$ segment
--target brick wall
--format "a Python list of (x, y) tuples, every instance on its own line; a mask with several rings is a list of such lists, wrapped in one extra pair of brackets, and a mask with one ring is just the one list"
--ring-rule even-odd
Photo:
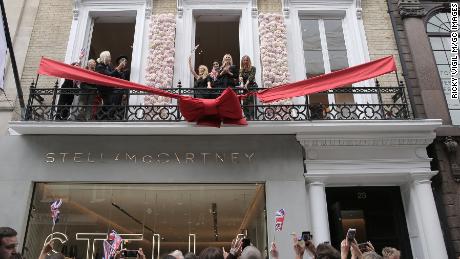
[[(363, 11), (362, 16), (368, 48), (369, 50), (370, 60), (374, 60), (385, 56), (392, 55), (395, 57), (399, 76), (400, 76), (400, 80), (403, 80), (401, 66), (399, 60), (399, 54), (390, 17), (388, 13), (388, 9), (386, 1), (376, 0), (362, 0), (362, 7)], [(378, 77), (381, 87), (393, 87), (397, 86), (397, 81), (394, 74)], [(385, 103), (392, 103), (391, 95), (384, 95), (383, 98)]]
[(177, 9), (177, 1), (173, 0), (153, 0), (152, 10), (153, 14), (172, 13), (176, 13)]
[[(30, 41), (25, 60), (24, 67), (21, 78), (21, 85), (23, 89), (25, 100), (27, 102), (30, 84), (36, 77), (36, 73), (40, 59), (43, 56), (62, 61), (65, 59), (66, 50), (72, 21), (73, 0), (41, 0), (38, 9)], [(39, 82), (39, 87), (53, 87), (56, 78), (41, 76)]]
[(259, 12), (268, 13), (280, 13), (282, 10), (281, 0), (258, 0), (257, 3)]

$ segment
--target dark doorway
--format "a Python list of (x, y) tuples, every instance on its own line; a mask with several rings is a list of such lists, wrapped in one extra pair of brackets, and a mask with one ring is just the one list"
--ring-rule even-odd
[(208, 15), (204, 15), (196, 17), (195, 45), (200, 44), (199, 48), (195, 54), (195, 69), (197, 69), (199, 65), (206, 65), (211, 72), (213, 61), (218, 61), (221, 66), (222, 59), (225, 54), (230, 54), (233, 59), (233, 64), (239, 67), (240, 58), (239, 39), (239, 16), (229, 15), (214, 16)]
[(377, 253), (381, 254), (382, 249), (386, 246), (394, 247), (401, 251), (401, 258), (412, 258), (410, 243), (400, 191), (400, 187), (334, 187), (332, 188), (326, 188), (326, 192), (331, 236), (331, 240), (334, 247), (340, 247), (340, 243), (344, 238), (347, 232), (348, 228), (355, 228), (357, 243), (363, 243), (370, 240), (374, 246)]

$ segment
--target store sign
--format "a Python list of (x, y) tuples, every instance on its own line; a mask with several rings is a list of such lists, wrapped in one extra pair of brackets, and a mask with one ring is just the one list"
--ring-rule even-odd
[(203, 165), (210, 164), (247, 164), (252, 163), (255, 158), (255, 152), (228, 152), (211, 152), (207, 153), (187, 152), (186, 153), (180, 152), (168, 152), (148, 154), (139, 154), (127, 152), (109, 153), (96, 153), (86, 152), (88, 153), (70, 152), (50, 152), (45, 154), (44, 162), (51, 164), (82, 163), (97, 163), (110, 161), (119, 162), (123, 162), (135, 164), (157, 164), (161, 165), (170, 164), (183, 165), (199, 164)]

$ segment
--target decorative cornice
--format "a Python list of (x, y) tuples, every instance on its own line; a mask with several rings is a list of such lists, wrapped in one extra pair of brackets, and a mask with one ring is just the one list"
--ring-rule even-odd
[(74, 0), (73, 16), (73, 17), (74, 20), (78, 20), (79, 13), (79, 9), (81, 4), (81, 0)]
[(253, 18), (257, 18), (258, 17), (258, 13), (257, 0), (252, 0), (252, 2), (251, 13)]
[(285, 18), (288, 18), (289, 16), (290, 9), (289, 8), (290, 4), (290, 0), (282, 0), (282, 11), (283, 13)]
[(412, 172), (409, 174), (411, 179), (416, 183), (421, 184), (431, 184), (431, 178), (437, 174), (438, 174), (439, 171), (427, 171), (425, 172)]
[(398, 2), (399, 12), (402, 18), (413, 17), (422, 17), (426, 15), (426, 12), (424, 8), (419, 1), (420, 0), (399, 0)]
[(388, 146), (411, 145), (428, 145), (432, 142), (432, 138), (409, 138), (403, 137), (373, 138), (356, 138), (350, 139), (342, 138), (338, 139), (322, 138), (306, 138), (298, 137), (298, 141), (305, 147), (316, 147), (339, 146)]
[(183, 0), (177, 0), (177, 12), (178, 18), (182, 18), (183, 14)]
[(149, 20), (152, 13), (152, 0), (145, 0), (145, 19)]
[(362, 18), (362, 13), (361, 0), (356, 0), (356, 13), (357, 19), (361, 20)]

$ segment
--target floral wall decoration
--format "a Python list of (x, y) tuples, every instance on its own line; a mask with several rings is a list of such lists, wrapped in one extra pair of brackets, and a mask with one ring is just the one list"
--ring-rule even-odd
[[(169, 88), (173, 87), (174, 64), (175, 50), (176, 19), (175, 14), (170, 13), (166, 14), (162, 14), (152, 15), (149, 31), (149, 50), (147, 59), (146, 74), (146, 85), (162, 88)], [(157, 104), (156, 105), (166, 104), (171, 102), (170, 98), (151, 95), (144, 97), (144, 104), (149, 105)]]
[(289, 78), (287, 50), (287, 33), (282, 14), (274, 13), (261, 13), (259, 16), (259, 26), (260, 48), (261, 58), (263, 70), (262, 77), (264, 87), (271, 87), (283, 84), (289, 83)]

